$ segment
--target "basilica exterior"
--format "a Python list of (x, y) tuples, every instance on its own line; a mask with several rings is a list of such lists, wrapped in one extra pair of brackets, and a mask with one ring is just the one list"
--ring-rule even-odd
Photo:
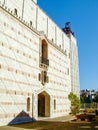
[[(68, 115), (70, 112), (70, 102), (68, 98), (68, 93), (72, 92), (79, 96), (79, 81), (78, 58), (78, 52), (77, 43), (76, 39), (71, 31), (68, 34), (58, 27), (53, 21), (43, 10), (39, 8), (36, 0), (0, 0), (0, 126), (9, 124), (13, 120), (18, 116), (20, 120), (24, 115), (20, 113), (25, 112), (24, 116), (30, 115), (28, 116), (36, 120), (37, 120), (41, 117), (46, 118), (51, 118)], [(19, 121), (17, 119), (16, 123)]]

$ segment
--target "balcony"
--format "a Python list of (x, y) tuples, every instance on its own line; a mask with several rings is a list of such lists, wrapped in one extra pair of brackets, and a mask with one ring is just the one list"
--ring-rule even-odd
[(49, 66), (49, 60), (47, 58), (41, 57), (40, 59), (42, 64), (44, 64), (48, 66)]

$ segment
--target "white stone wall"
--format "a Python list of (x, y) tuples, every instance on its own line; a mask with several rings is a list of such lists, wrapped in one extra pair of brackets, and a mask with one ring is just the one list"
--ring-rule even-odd
[[(48, 84), (50, 89), (55, 92), (53, 97), (56, 101), (57, 107), (56, 105), (56, 110), (53, 111), (53, 117), (61, 116), (65, 114), (68, 114), (70, 110), (70, 103), (68, 99), (68, 94), (69, 94), (71, 90), (70, 76), (71, 75), (67, 73), (67, 69), (69, 68), (70, 70), (70, 61), (68, 56), (66, 56), (62, 53), (57, 51), (58, 50), (54, 47), (49, 46), (49, 59), (50, 63), (49, 70), (49, 80), (50, 84)], [(66, 105), (67, 103), (67, 107)]]
[(56, 26), (51, 19), (48, 18), (48, 22), (47, 35), (48, 39), (52, 41), (52, 42), (56, 44)]
[(8, 1), (10, 0), (5, 0), (5, 5), (7, 8), (7, 9), (11, 10), (14, 15), (15, 13), (15, 9), (17, 9), (17, 12), (18, 16), (22, 17), (20, 16), (22, 16), (22, 12), (23, 0), (17, 0), (19, 1), (15, 0), (12, 0)]
[[(41, 34), (45, 34), (48, 38), (48, 39), (54, 43), (59, 47), (61, 47), (64, 51), (64, 45), (63, 41), (66, 41), (67, 38), (64, 37), (66, 37), (64, 33), (46, 14), (43, 10), (38, 7), (33, 0), (17, 0), (19, 1), (15, 0), (5, 0), (5, 1), (4, 8), (8, 8), (6, 9), (13, 13), (14, 15), (15, 13), (15, 9), (17, 9), (17, 17), (21, 17), (19, 18), (24, 20), (23, 21), (27, 23), (29, 26), (30, 24), (30, 20), (32, 23), (32, 27), (36, 30), (40, 32)], [(4, 2), (3, 0), (0, 0), (1, 4), (1, 6)]]
[(39, 59), (39, 48), (38, 50), (39, 44), (39, 37), (29, 30), (24, 26), (4, 12), (1, 8), (0, 11), (0, 18), (2, 17), (4, 19), (0, 19), (0, 44), (0, 118), (0, 125), (5, 125), (7, 124), (23, 110), (26, 112), (27, 112), (27, 97), (30, 97), (31, 107), (29, 113), (31, 116), (32, 114), (32, 92), (34, 87), (36, 86), (36, 88), (38, 87), (40, 83), (38, 82), (39, 64), (38, 65)]
[(4, 4), (4, 0), (0, 0), (0, 3), (3, 4)]
[(70, 39), (65, 35), (63, 35), (64, 39), (63, 41), (65, 42), (63, 42), (64, 46), (64, 52), (65, 50), (67, 54), (68, 53), (70, 52), (70, 46), (69, 42), (70, 44)]
[(56, 35), (57, 39), (56, 43), (58, 47), (62, 48), (62, 33), (63, 33), (58, 27), (56, 28), (57, 32), (57, 37)]
[(31, 0), (34, 1), (36, 4), (37, 2), (37, 0)]
[[(49, 91), (51, 92), (52, 89), (52, 94), (50, 93), (51, 96), (51, 103), (53, 103), (54, 98), (56, 101), (56, 110), (54, 110), (54, 104), (51, 104), (52, 107), (51, 112), (51, 117), (55, 117), (64, 115), (69, 113), (70, 109), (70, 104), (68, 100), (68, 95), (70, 91), (70, 75), (66, 72), (69, 67), (70, 61), (68, 56), (63, 53), (65, 52), (60, 51), (56, 45), (55, 46), (49, 43), (48, 42), (49, 68), (48, 73), (49, 79), (49, 83), (45, 85), (45, 88), (44, 87), (38, 80), (38, 74), (42, 71), (39, 67), (39, 65), (40, 37), (32, 31), (22, 23), (17, 20), (12, 16), (1, 9), (0, 10), (0, 15), (3, 19), (0, 20), (0, 37), (1, 35), (0, 44), (0, 57), (1, 55), (0, 62), (0, 98), (0, 116), (3, 118), (0, 118), (1, 125), (3, 125), (7, 124), (13, 119), (23, 110), (27, 112), (27, 97), (30, 97), (31, 107), (29, 113), (31, 117), (33, 112), (34, 114), (33, 116), (37, 118), (38, 109), (37, 106), (36, 101), (38, 101), (38, 97), (35, 92), (41, 89), (41, 88), (45, 90), (45, 89), (49, 89)], [(32, 96), (35, 93), (36, 100), (33, 99), (34, 100), (34, 104), (32, 104)], [(35, 107), (34, 111), (32, 111), (32, 107)], [(68, 46), (67, 44), (66, 47)]]
[(70, 44), (71, 49), (70, 47), (71, 51), (70, 55), (71, 61), (71, 86), (72, 92), (78, 96), (79, 98), (80, 94), (79, 96), (80, 92), (79, 77), (79, 73), (78, 58), (78, 49), (76, 41), (76, 40), (71, 34), (70, 41), (71, 39)]
[(32, 26), (35, 30), (36, 28), (36, 17), (37, 13), (36, 15), (37, 11), (36, 13), (37, 9), (36, 5), (33, 1), (32, 3), (32, 0), (25, 0), (24, 3), (24, 8), (23, 15), (23, 19), (30, 24), (30, 21), (32, 21)]
[[(70, 58), (70, 52), (71, 54), (70, 45), (70, 40), (62, 31), (32, 0), (27, 0), (21, 1), (9, 0), (5, 0), (5, 4), (6, 5), (2, 5), (4, 2), (3, 0), (0, 0), (0, 4), (2, 8), (0, 6), (0, 64), (0, 118), (0, 125), (4, 125), (9, 123), (13, 119), (23, 110), (25, 111), (31, 116), (38, 118), (38, 94), (43, 91), (47, 92), (51, 98), (50, 99), (50, 117), (56, 117), (66, 115), (70, 112), (70, 103), (68, 99), (68, 95), (71, 91)], [(48, 48), (48, 53), (49, 65), (47, 73), (49, 77), (49, 82), (44, 87), (38, 79), (38, 75), (43, 70), (39, 66), (40, 62), (40, 58), (41, 38), (43, 34), (43, 39), (47, 40)], [(30, 97), (30, 111), (28, 112), (27, 111), (27, 98)], [(56, 101), (56, 108), (54, 111), (54, 98)], [(13, 14), (16, 8), (17, 10), (17, 16)], [(32, 21), (32, 26), (30, 26), (30, 21)], [(31, 102), (33, 98), (33, 103)]]
[(47, 35), (47, 17), (45, 13), (39, 8), (38, 9), (37, 22), (37, 31), (39, 31), (44, 32), (42, 33)]

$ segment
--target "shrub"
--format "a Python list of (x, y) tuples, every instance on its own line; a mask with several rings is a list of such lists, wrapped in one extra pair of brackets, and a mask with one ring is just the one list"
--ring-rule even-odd
[(95, 111), (95, 112), (98, 117), (98, 110)]
[(71, 92), (68, 96), (68, 97), (71, 102), (71, 113), (75, 115), (80, 112), (80, 100), (76, 95)]

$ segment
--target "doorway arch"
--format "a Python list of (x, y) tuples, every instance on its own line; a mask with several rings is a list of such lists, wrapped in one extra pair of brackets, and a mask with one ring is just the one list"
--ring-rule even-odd
[(46, 92), (44, 91), (38, 94), (38, 117), (50, 117), (50, 95)]

